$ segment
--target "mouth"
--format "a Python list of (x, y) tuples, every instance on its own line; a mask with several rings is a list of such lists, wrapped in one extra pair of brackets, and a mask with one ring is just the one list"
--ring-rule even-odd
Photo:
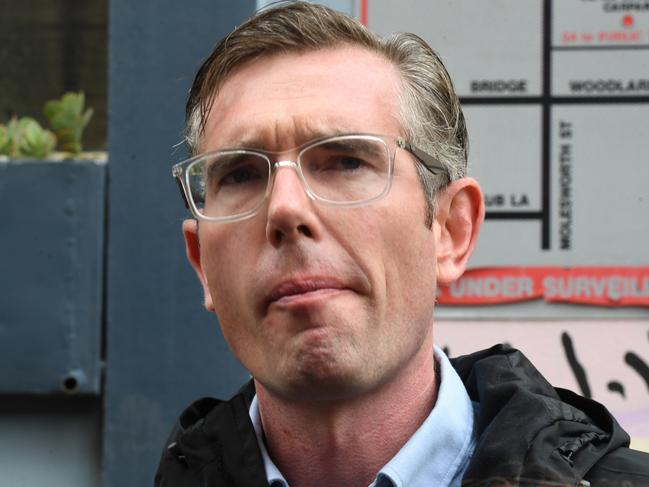
[(302, 278), (283, 281), (272, 288), (268, 296), (266, 303), (266, 308), (273, 306), (287, 307), (304, 306), (332, 296), (333, 295), (349, 289), (345, 284), (334, 278), (324, 277), (313, 277), (309, 278)]

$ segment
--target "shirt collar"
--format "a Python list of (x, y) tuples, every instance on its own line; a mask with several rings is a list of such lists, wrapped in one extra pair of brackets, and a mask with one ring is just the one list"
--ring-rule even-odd
[(264, 438), (257, 396), (255, 395), (252, 400), (249, 410), (249, 414), (255, 430), (267, 477), (268, 483), (271, 487), (287, 487), (288, 484), (284, 477), (271, 459), (266, 448)]
[[(474, 414), (472, 403), (460, 378), (441, 349), (435, 346), (435, 357), (440, 367), (441, 379), (435, 406), (424, 422), (397, 454), (380, 470), (375, 480), (370, 487), (428, 487), (432, 485), (458, 485), (472, 455), (475, 447)], [(267, 476), (268, 483), (273, 487), (287, 487), (288, 483), (271, 459), (265, 445), (256, 394), (250, 406), (249, 412), (256, 434)]]
[(396, 487), (428, 487), (432, 485), (459, 485), (463, 474), (473, 453), (475, 446), (474, 416), (473, 405), (459, 376), (442, 350), (435, 346), (435, 357), (440, 367), (441, 381), (435, 406), (424, 422), (397, 454), (381, 469), (373, 486), (392, 485)]

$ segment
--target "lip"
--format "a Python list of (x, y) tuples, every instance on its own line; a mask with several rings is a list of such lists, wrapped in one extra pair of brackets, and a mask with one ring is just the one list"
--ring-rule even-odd
[(309, 303), (326, 297), (332, 294), (349, 289), (349, 287), (339, 280), (331, 277), (302, 277), (285, 280), (271, 287), (266, 302), (266, 309), (272, 305), (288, 306), (305, 305)]

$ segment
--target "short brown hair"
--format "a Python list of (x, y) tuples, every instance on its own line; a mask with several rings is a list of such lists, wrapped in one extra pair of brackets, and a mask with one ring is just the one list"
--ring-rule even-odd
[(233, 72), (245, 64), (261, 57), (284, 53), (300, 53), (345, 45), (360, 47), (377, 54), (394, 64), (401, 76), (400, 117), (404, 134), (412, 143), (434, 155), (449, 168), (449, 176), (435, 176), (418, 164), (417, 168), (428, 202), (426, 222), (429, 226), (434, 216), (434, 201), (436, 192), (451, 181), (466, 175), (468, 147), (468, 141), (464, 117), (450, 77), (437, 53), (415, 34), (398, 33), (382, 39), (357, 21), (343, 14), (323, 6), (300, 1), (280, 4), (258, 12), (220, 41), (198, 70), (186, 106), (185, 141), (191, 154), (197, 153), (200, 139), (213, 102), (223, 84)]

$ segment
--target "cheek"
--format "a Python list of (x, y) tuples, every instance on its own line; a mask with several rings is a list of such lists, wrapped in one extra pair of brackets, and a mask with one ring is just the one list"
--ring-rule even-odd
[(386, 257), (391, 256), (388, 249), (390, 236), (386, 234), (386, 221), (383, 212), (371, 207), (362, 207), (357, 209), (351, 208), (345, 209), (344, 219), (341, 214), (335, 219), (331, 219), (327, 229), (336, 243), (359, 268), (370, 282), (373, 295), (383, 295), (385, 290), (385, 275)]
[(336, 239), (345, 246), (355, 262), (359, 265), (371, 281), (373, 309), (376, 319), (392, 321), (397, 320), (429, 319), (435, 293), (435, 276), (434, 233), (424, 225), (424, 207), (416, 204), (398, 206), (393, 203), (366, 208), (362, 214), (349, 214), (349, 218), (339, 219), (335, 228)]
[(230, 239), (221, 239), (211, 238), (209, 246), (205, 244), (201, 249), (201, 260), (216, 313), (220, 320), (225, 331), (228, 323), (236, 322), (242, 318), (241, 312), (249, 308), (242, 302), (245, 298), (242, 290), (246, 273), (246, 264), (242, 260), (241, 249), (231, 245)]
[(435, 245), (434, 232), (425, 226), (423, 213), (411, 208), (410, 211), (400, 213), (397, 218), (392, 218), (392, 222), (381, 236), (387, 291), (392, 307), (398, 306), (402, 312), (417, 314), (423, 305), (428, 310), (428, 304), (434, 302), (435, 286)]
[(256, 341), (259, 337), (255, 334), (252, 325), (254, 318), (250, 313), (250, 308), (246, 293), (242, 291), (244, 283), (242, 278), (245, 273), (240, 271), (240, 266), (235, 259), (212, 258), (208, 258), (210, 271), (207, 275), (209, 287), (215, 311), (223, 337), (232, 352), (246, 368), (256, 367), (249, 358), (256, 356), (255, 350), (257, 350)]

